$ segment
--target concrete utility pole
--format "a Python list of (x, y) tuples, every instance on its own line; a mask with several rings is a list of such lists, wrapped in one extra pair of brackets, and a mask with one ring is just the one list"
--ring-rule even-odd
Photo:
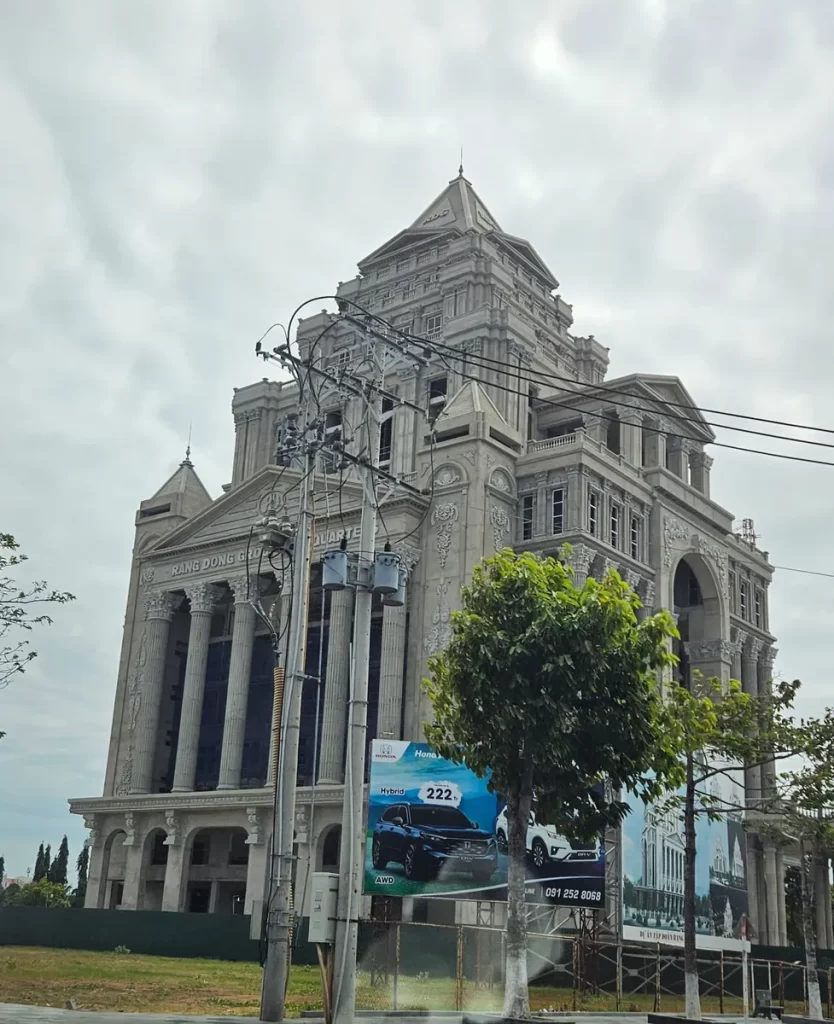
[[(352, 671), (349, 704), (345, 781), (339, 867), (340, 881), (334, 954), (336, 985), (333, 1008), (333, 1024), (353, 1024), (356, 989), (356, 965), (358, 945), (358, 919), (363, 887), (364, 863), (364, 789), (373, 579), (377, 517), (376, 475), (374, 471), (378, 464), (382, 398), (378, 376), (370, 382), (365, 423), (367, 456), (370, 467), (365, 480), (366, 493), (361, 516), (358, 558), (360, 575), (355, 598)], [(374, 364), (378, 375), (380, 367), (375, 347)]]
[(313, 471), (315, 454), (309, 440), (305, 438), (305, 451), (298, 526), (295, 539), (293, 560), (292, 607), (288, 648), (286, 682), (275, 783), (278, 790), (276, 813), (273, 823), (273, 840), (269, 887), (270, 899), (267, 909), (267, 950), (262, 983), (260, 1020), (272, 1022), (283, 1021), (290, 962), (290, 942), (294, 913), (292, 902), (292, 879), (295, 809), (301, 699), (304, 678), (308, 601), (311, 573), (311, 540)]

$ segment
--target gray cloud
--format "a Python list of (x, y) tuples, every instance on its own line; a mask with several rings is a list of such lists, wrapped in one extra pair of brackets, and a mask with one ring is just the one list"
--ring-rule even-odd
[[(32, 556), (31, 571), (79, 595), (37, 639), (41, 658), (0, 697), (0, 720), (11, 735), (0, 744), (0, 772), (18, 781), (0, 802), (2, 853), (14, 874), (31, 864), (38, 841), (81, 840), (81, 824), (65, 814), (64, 796), (98, 793), (102, 780), (136, 506), (159, 486), (181, 457), (191, 420), (197, 468), (213, 494), (229, 479), (232, 445), (231, 390), (263, 375), (250, 347), (265, 326), (354, 273), (355, 262), (410, 222), (456, 172), (461, 143), (468, 175), (505, 229), (529, 238), (557, 275), (581, 330), (611, 346), (612, 372), (677, 372), (702, 404), (829, 425), (832, 202), (831, 198), (834, 12), (825, 0), (787, 5), (770, 0), (723, 3), (462, 2), (449, 9), (434, 3), (285, 5), (254, 0), (242, 6), (205, 0), (120, 5), (55, 1), (7, 7), (0, 47), (0, 113), (4, 127), (0, 165), (0, 332), (2, 527), (16, 533)], [(834, 571), (825, 557), (832, 469), (716, 449), (714, 497), (739, 516), (752, 515), (775, 564)], [(826, 611), (832, 581), (784, 572), (773, 589), (771, 620), (780, 642), (782, 672), (804, 678), (803, 712), (827, 702)], [(725, 441), (828, 458), (829, 453), (722, 432)]]

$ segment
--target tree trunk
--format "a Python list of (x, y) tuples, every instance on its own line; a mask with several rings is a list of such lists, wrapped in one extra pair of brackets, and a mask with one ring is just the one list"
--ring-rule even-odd
[(816, 871), (818, 859), (816, 847), (813, 856), (807, 855), (804, 840), (800, 845), (800, 865), (802, 921), (806, 960), (809, 1016), (815, 1019), (823, 1019), (817, 964), (817, 942), (815, 916)]
[(525, 889), (526, 867), (526, 840), (532, 797), (532, 768), (526, 770), (520, 791), (507, 794), (508, 855), (508, 883), (506, 949), (505, 995), (503, 1012), (505, 1017), (526, 1018), (530, 1017), (527, 968), (527, 926)]
[(695, 830), (695, 806), (696, 788), (694, 776), (694, 756), (687, 753), (686, 764), (686, 786), (684, 810), (684, 829), (685, 849), (684, 872), (684, 960), (685, 982), (685, 1010), (687, 1018), (701, 1020), (701, 1013), (696, 945), (696, 905), (695, 882), (696, 849)]

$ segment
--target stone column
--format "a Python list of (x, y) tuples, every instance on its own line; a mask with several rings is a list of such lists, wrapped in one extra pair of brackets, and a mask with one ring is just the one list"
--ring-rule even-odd
[[(740, 652), (739, 659), (741, 672), (739, 677), (742, 684), (743, 691), (756, 699), (758, 698), (758, 674), (757, 663), (760, 641), (756, 638), (751, 638), (748, 633), (742, 630), (737, 630), (737, 647)], [(745, 769), (745, 786), (748, 805), (759, 805), (763, 799), (761, 766), (756, 765)]]
[(342, 783), (344, 774), (345, 742), (350, 664), (350, 649), (353, 613), (354, 591), (347, 586), (344, 590), (333, 592), (330, 607), (329, 632), (321, 745), (319, 761), (319, 782)]
[(180, 821), (175, 812), (166, 812), (166, 828), (167, 834), (164, 844), (167, 848), (167, 857), (161, 911), (178, 912), (182, 910), (184, 905), (184, 863), (185, 845)]
[(769, 839), (764, 839), (764, 883), (767, 912), (767, 926), (766, 943), (775, 946), (779, 946), (779, 906), (777, 856), (775, 843)]
[(761, 891), (761, 874), (759, 856), (756, 840), (753, 835), (748, 834), (746, 838), (746, 854), (748, 903), (748, 915), (755, 931), (756, 935), (762, 935), (764, 930), (762, 925), (760, 909)]
[(550, 504), (547, 499), (547, 472), (536, 473), (536, 491), (534, 511), (533, 536), (537, 538), (552, 534), (552, 511), (549, 507)]
[(401, 607), (384, 606), (383, 615), (378, 717), (376, 735), (381, 739), (401, 739), (401, 721), (403, 696), (407, 609), (405, 605)]
[(194, 790), (198, 747), (211, 625), (212, 612), (220, 594), (219, 589), (202, 581), (186, 588), (186, 594), (190, 604), (191, 616), (190, 629), (173, 786), (174, 793)]
[(644, 422), (644, 429), (646, 440), (646, 468), (651, 469), (660, 467), (665, 468), (666, 462), (666, 447), (665, 424), (661, 421), (655, 421), (650, 425)]
[[(249, 850), (245, 896), (244, 901), (244, 915), (251, 915), (263, 906), (267, 863), (267, 849), (263, 834), (261, 814), (256, 807), (247, 808), (248, 834), (246, 841)], [(295, 894), (296, 906), (301, 910), (299, 894)]]
[(654, 614), (655, 584), (652, 580), (644, 579), (642, 583), (641, 591), (638, 595), (640, 599), (642, 606), (637, 613), (638, 621), (642, 621), (646, 618)]
[[(775, 647), (764, 647), (760, 654), (757, 669), (758, 691), (760, 698), (764, 698), (769, 694), (774, 660), (778, 652)], [(774, 781), (776, 773), (776, 765), (774, 761), (770, 761), (760, 768), (763, 796), (769, 799), (775, 796), (775, 786)]]
[(785, 884), (785, 869), (783, 852), (781, 848), (777, 847), (776, 854), (777, 886), (778, 935), (777, 945), (783, 946), (787, 945), (786, 903)]
[(569, 560), (569, 563), (574, 571), (574, 582), (575, 586), (581, 588), (585, 583), (587, 579), (590, 566), (596, 554), (594, 550), (586, 545), (578, 544), (573, 547)]
[(244, 737), (256, 614), (249, 598), (257, 584), (256, 578), (244, 575), (228, 581), (234, 595), (234, 618), (220, 766), (217, 790), (239, 789), (240, 782)]
[(621, 431), (621, 454), (628, 464), (636, 468), (640, 468), (642, 464), (642, 416), (637, 410), (622, 409), (620, 413)]
[(126, 836), (123, 843), (125, 850), (125, 874), (120, 909), (129, 910), (141, 909), (143, 894), (141, 890), (144, 847), (142, 835), (137, 833), (134, 815), (129, 811), (125, 816), (125, 828)]
[(682, 480), (688, 483), (688, 454), (687, 443), (677, 438), (670, 438), (668, 442), (668, 469)]
[[(417, 427), (417, 414), (407, 407), (401, 407), (395, 410), (394, 419), (392, 454), (392, 473), (396, 476), (413, 472), (414, 438)], [(407, 401), (416, 402), (417, 378), (415, 374), (401, 378), (402, 398)]]
[(164, 681), (170, 624), (176, 607), (182, 598), (159, 590), (148, 595), (145, 608), (145, 630), (141, 640), (134, 680), (136, 692), (131, 694), (129, 707), (133, 732), (131, 782), (129, 788), (131, 794), (150, 793), (153, 783), (162, 693)]
[(89, 858), (84, 909), (98, 909), (104, 907), (104, 898), (107, 879), (104, 851), (104, 846), (97, 816), (91, 815), (84, 818), (85, 827), (91, 832), (88, 841)]
[(706, 497), (710, 498), (710, 470), (714, 460), (703, 451), (695, 451), (690, 454), (690, 467), (691, 485)]

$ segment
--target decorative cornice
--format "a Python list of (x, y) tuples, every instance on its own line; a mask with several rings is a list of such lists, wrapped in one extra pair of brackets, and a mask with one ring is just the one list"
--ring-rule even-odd
[[(82, 798), (70, 800), (71, 813), (82, 814), (86, 818), (108, 814), (118, 815), (148, 813), (163, 814), (169, 810), (181, 812), (210, 810), (245, 809), (250, 806), (271, 809), (274, 801), (274, 792), (272, 788), (264, 788), (234, 791), (216, 791)], [(343, 786), (317, 786), (315, 790), (316, 804), (329, 804), (341, 806), (344, 801)], [(299, 800), (309, 802), (312, 791), (310, 787), (299, 787), (296, 794)]]
[(691, 661), (725, 660), (729, 661), (732, 657), (736, 646), (730, 640), (718, 639), (719, 640), (687, 642), (684, 645), (687, 654)]

